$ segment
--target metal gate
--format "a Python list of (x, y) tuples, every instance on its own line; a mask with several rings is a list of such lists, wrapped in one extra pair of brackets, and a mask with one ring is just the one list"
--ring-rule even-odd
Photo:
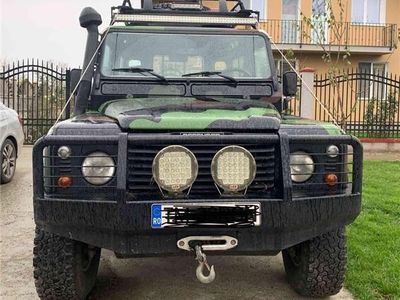
[[(0, 71), (0, 102), (17, 111), (24, 122), (23, 126), (26, 144), (33, 144), (37, 139), (46, 134), (56, 121), (70, 95), (70, 70), (52, 63), (30, 59), (4, 65)], [(69, 104), (61, 117), (61, 120), (69, 118), (71, 109)]]
[[(397, 74), (384, 73), (372, 73), (366, 70), (349, 70), (340, 74), (333, 78), (330, 74), (322, 74), (315, 77), (314, 87), (316, 95), (338, 122), (347, 132), (362, 138), (400, 138), (400, 79)], [(329, 121), (330, 119), (326, 111), (317, 105), (315, 112), (315, 120)]]

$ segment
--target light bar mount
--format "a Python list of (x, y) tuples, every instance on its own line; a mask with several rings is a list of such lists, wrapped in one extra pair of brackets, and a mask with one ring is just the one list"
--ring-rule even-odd
[(145, 24), (158, 25), (165, 24), (177, 26), (188, 26), (186, 25), (198, 26), (233, 27), (239, 25), (247, 25), (255, 28), (259, 19), (259, 12), (250, 10), (246, 10), (241, 0), (232, 0), (236, 3), (230, 11), (228, 11), (227, 0), (219, 0), (219, 11), (212, 11), (202, 6), (201, 0), (181, 0), (177, 2), (153, 4), (153, 0), (143, 0), (143, 9), (137, 9), (133, 8), (130, 0), (124, 0), (122, 6), (112, 7), (112, 24), (121, 22), (129, 25), (138, 24)]

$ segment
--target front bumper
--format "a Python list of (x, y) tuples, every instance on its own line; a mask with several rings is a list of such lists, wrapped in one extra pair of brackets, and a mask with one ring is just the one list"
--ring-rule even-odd
[[(179, 239), (189, 236), (214, 235), (227, 235), (238, 239), (238, 246), (223, 253), (226, 254), (245, 255), (272, 254), (333, 229), (351, 223), (361, 211), (362, 149), (357, 140), (350, 136), (330, 137), (323, 136), (305, 137), (289, 137), (283, 134), (279, 139), (279, 146), (282, 154), (281, 165), (283, 172), (281, 197), (274, 199), (241, 199), (236, 201), (252, 203), (260, 203), (261, 225), (254, 227), (234, 228), (236, 227), (176, 228), (151, 229), (151, 205), (156, 203), (169, 204), (178, 203), (186, 200), (167, 200), (131, 201), (126, 190), (126, 156), (127, 134), (122, 134), (118, 137), (85, 138), (48, 136), (37, 143), (34, 149), (34, 211), (36, 224), (44, 230), (116, 252), (122, 256), (144, 256), (177, 255), (186, 254), (175, 245)], [(70, 143), (83, 144), (104, 143), (105, 140), (118, 146), (118, 162), (117, 187), (113, 198), (108, 201), (104, 200), (98, 201), (89, 198), (80, 200), (46, 197), (43, 187), (43, 150), (46, 146)], [(288, 175), (289, 140), (304, 143), (317, 143), (331, 139), (353, 146), (353, 178), (351, 191), (337, 195), (297, 198), (292, 195), (293, 190)], [(217, 202), (222, 200), (197, 199), (189, 202), (203, 204)]]
[(323, 197), (286, 202), (278, 199), (274, 200), (257, 200), (261, 205), (261, 226), (248, 228), (179, 228), (151, 229), (151, 206), (154, 202), (127, 203), (123, 204), (108, 202), (95, 202), (88, 200), (75, 201), (58, 199), (47, 200), (36, 198), (34, 207), (36, 223), (47, 231), (78, 240), (100, 247), (112, 250), (126, 256), (141, 256), (180, 255), (183, 251), (177, 248), (176, 243), (179, 239), (193, 235), (227, 235), (237, 238), (239, 242), (237, 247), (228, 251), (229, 254), (274, 254), (281, 250), (340, 226), (351, 223), (360, 212), (361, 200), (360, 194), (355, 195)]

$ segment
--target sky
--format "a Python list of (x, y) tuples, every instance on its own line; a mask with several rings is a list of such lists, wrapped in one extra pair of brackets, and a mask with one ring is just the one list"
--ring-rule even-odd
[[(4, 0), (0, 0), (0, 61), (12, 62), (21, 59), (33, 58), (52, 62), (71, 67), (77, 67), (82, 65), (87, 33), (85, 29), (80, 27), (78, 18), (83, 8), (89, 6), (93, 7), (102, 15), (103, 23), (100, 27), (100, 30), (106, 28), (110, 21), (110, 17), (111, 6), (117, 6), (122, 4), (123, 0)], [(138, 8), (140, 0), (132, 0), (132, 4)]]

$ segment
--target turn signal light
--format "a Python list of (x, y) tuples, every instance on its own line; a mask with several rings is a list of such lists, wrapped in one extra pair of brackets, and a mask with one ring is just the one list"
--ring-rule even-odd
[(72, 178), (67, 176), (62, 176), (58, 178), (58, 186), (62, 188), (67, 188), (71, 186), (72, 184)]
[(331, 174), (326, 174), (324, 178), (325, 182), (328, 186), (333, 186), (337, 184), (338, 180), (338, 178), (336, 174), (330, 173)]

